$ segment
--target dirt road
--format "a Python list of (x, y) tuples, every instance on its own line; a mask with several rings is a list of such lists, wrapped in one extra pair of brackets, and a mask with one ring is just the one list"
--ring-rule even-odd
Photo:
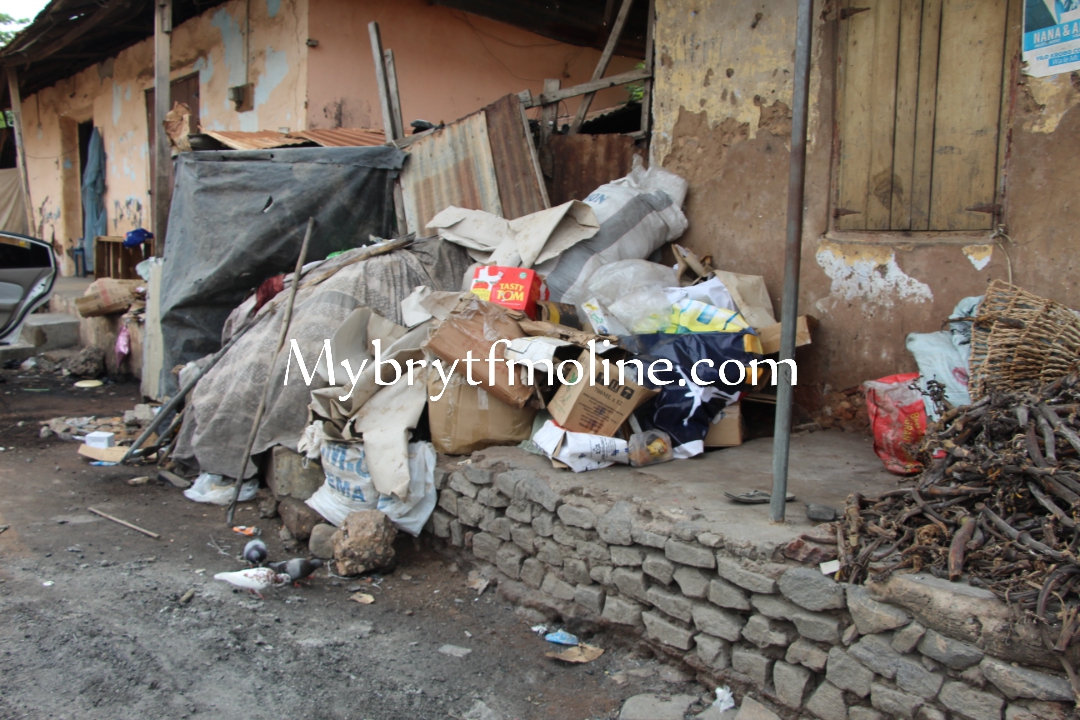
[[(320, 570), (309, 587), (272, 590), (262, 602), (212, 579), (213, 573), (242, 567), (235, 558), (245, 541), (225, 527), (223, 509), (189, 502), (176, 488), (155, 482), (131, 487), (126, 480), (148, 473), (137, 468), (93, 467), (76, 454), (76, 443), (38, 438), (39, 421), (58, 416), (118, 415), (139, 401), (137, 386), (129, 382), (81, 392), (61, 377), (3, 370), (0, 379), (0, 527), (0, 601), (0, 718), (133, 719), (203, 717), (249, 719), (260, 717), (388, 719), (441, 718), (612, 718), (625, 698), (641, 692), (700, 693), (703, 689), (603, 635), (589, 639), (609, 651), (589, 665), (568, 666), (542, 656), (553, 647), (530, 630), (530, 623), (489, 590), (480, 596), (466, 587), (467, 568), (399, 536), (400, 563), (394, 573), (363, 579), (335, 579)], [(240, 511), (238, 523), (259, 526), (274, 558), (283, 556), (276, 520), (260, 520), (253, 507)], [(158, 541), (89, 513), (91, 506), (161, 534)], [(376, 601), (364, 606), (347, 599), (357, 584)], [(461, 658), (439, 652), (445, 644), (471, 651)], [(196, 593), (187, 604), (179, 600), (190, 589)]]

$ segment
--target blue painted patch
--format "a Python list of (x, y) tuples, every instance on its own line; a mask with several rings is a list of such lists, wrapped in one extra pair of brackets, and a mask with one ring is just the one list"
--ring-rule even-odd
[(289, 69), (286, 51), (273, 51), (272, 46), (267, 46), (265, 58), (265, 71), (259, 76), (254, 93), (254, 106), (256, 110), (262, 105), (267, 103), (273, 90), (284, 81)]
[(118, 125), (122, 115), (123, 103), (123, 85), (114, 82), (112, 86), (112, 118), (114, 126)]
[(63, 162), (63, 165), (64, 169), (69, 169), (73, 168), (73, 164), (71, 160), (69, 158), (65, 158)]
[(200, 84), (205, 85), (211, 81), (214, 73), (214, 68), (212, 56), (205, 56), (197, 59), (193, 67), (199, 74), (199, 80)]
[(266, 0), (268, 16), (273, 19), (277, 15), (280, 10), (281, 0)]
[[(224, 51), (224, 60), (228, 75), (228, 86), (233, 87), (245, 84), (244, 49), (243, 35), (240, 25), (233, 18), (227, 10), (223, 8), (215, 13), (210, 24), (221, 32)], [(229, 111), (232, 107), (227, 95), (223, 99), (224, 108)]]

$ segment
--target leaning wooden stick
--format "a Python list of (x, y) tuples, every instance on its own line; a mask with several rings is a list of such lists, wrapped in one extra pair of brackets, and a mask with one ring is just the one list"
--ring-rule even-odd
[(306, 231), (297, 261), (281, 327), (279, 333), (276, 349), (270, 364), (270, 369), (242, 457), (240, 470), (236, 477), (233, 495), (227, 511), (227, 524), (232, 525), (236, 507), (251, 453), (266, 406), (273, 375), (273, 364), (285, 343), (291, 321), (295, 299), (299, 285), (300, 274), (304, 264), (315, 223), (314, 217), (310, 217), (308, 222)]
[(162, 537), (158, 534), (122, 520), (92, 507), (87, 508), (90, 512), (129, 528), (155, 539)]

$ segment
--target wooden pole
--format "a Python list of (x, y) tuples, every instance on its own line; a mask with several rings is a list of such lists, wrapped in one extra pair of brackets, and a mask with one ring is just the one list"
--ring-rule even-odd
[[(649, 0), (648, 7), (645, 55), (645, 68), (651, 75), (654, 71), (654, 39), (655, 17), (655, 0)], [(641, 117), (640, 130), (647, 138), (651, 128), (651, 109), (653, 81), (651, 77), (643, 81), (643, 92), (641, 100)]]
[(172, 0), (155, 0), (154, 49), (154, 89), (155, 105), (153, 114), (155, 126), (154, 175), (152, 179), (153, 225), (156, 252), (160, 255), (164, 254), (168, 218), (171, 202), (171, 183), (172, 165), (169, 139), (164, 127), (165, 117), (170, 110), (171, 92), (170, 74), (171, 54)]
[(93, 507), (88, 507), (88, 510), (92, 513), (129, 528), (152, 538), (157, 539), (161, 538), (160, 534), (150, 531), (103, 512)]
[(232, 498), (227, 511), (227, 524), (232, 525), (235, 512), (247, 467), (250, 461), (250, 455), (259, 430), (270, 390), (274, 364), (284, 345), (291, 322), (295, 299), (300, 283), (301, 271), (305, 262), (315, 223), (314, 217), (310, 217), (295, 268), (283, 319), (277, 342), (276, 350), (270, 364), (270, 369), (249, 435), (241, 460), (241, 467), (236, 479)]
[[(552, 134), (557, 134), (558, 110), (558, 102), (551, 104), (543, 105), (541, 111), (540, 143), (541, 153), (546, 148)], [(545, 79), (543, 87), (543, 96), (547, 96), (551, 93), (558, 91), (561, 87), (561, 81), (558, 79)]]
[(16, 144), (17, 165), (20, 171), (20, 180), (22, 188), (29, 235), (36, 235), (36, 227), (31, 200), (26, 160), (21, 111), (21, 97), (18, 82), (16, 68), (10, 65), (7, 69), (7, 79), (11, 105), (11, 111), (14, 121), (13, 132)]
[[(625, 25), (633, 0), (624, 0), (612, 28), (605, 47), (592, 77), (592, 81), (598, 81), (603, 77)], [(594, 94), (590, 93), (583, 95), (577, 114), (570, 126), (569, 134), (577, 134), (587, 114)]]
[(395, 128), (394, 135), (394, 140), (401, 139), (405, 135), (395, 63), (392, 49), (387, 49), (383, 51), (384, 65), (388, 94), (391, 104), (391, 118)]
[(393, 109), (386, 73), (385, 60), (382, 47), (379, 26), (377, 22), (371, 22), (368, 26), (382, 113), (383, 127), (387, 143), (399, 139), (393, 119)]

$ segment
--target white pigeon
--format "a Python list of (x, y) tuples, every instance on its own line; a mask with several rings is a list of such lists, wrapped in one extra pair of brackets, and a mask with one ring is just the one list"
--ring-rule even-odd
[(260, 598), (264, 599), (260, 592), (270, 587), (282, 587), (291, 581), (291, 577), (287, 574), (279, 574), (269, 568), (260, 567), (232, 572), (222, 572), (214, 575), (214, 579), (224, 581), (234, 586), (248, 590)]

